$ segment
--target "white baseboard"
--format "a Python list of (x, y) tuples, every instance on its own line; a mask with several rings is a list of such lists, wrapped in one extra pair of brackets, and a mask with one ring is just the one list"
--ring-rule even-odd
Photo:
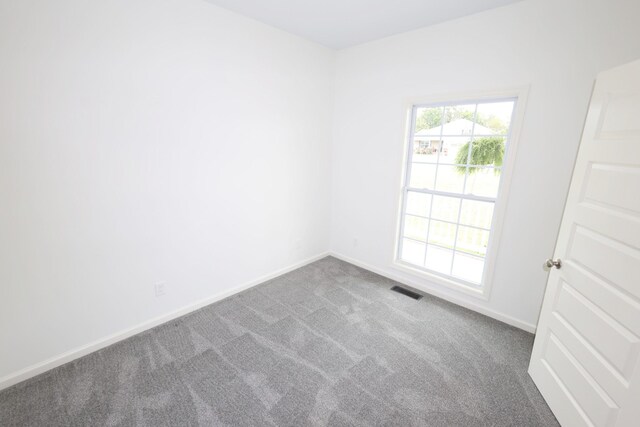
[(6, 376), (0, 379), (0, 390), (11, 386), (62, 365), (137, 334), (206, 306), (274, 278), (328, 256), (328, 251), (309, 258), (223, 292), (217, 294), (163, 315), (159, 316), (127, 329), (97, 340), (59, 355), (38, 363)]
[(393, 280), (450, 302), (464, 307), (528, 332), (535, 333), (536, 329), (536, 325), (523, 321), (463, 299), (451, 295), (440, 291), (433, 287), (429, 287), (417, 280), (411, 280), (389, 271), (335, 252), (330, 252), (329, 255)]

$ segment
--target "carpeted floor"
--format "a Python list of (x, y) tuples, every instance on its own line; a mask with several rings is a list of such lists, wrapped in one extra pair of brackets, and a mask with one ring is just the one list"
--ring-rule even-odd
[(63, 426), (141, 425), (324, 426), (553, 426), (558, 424), (526, 372), (534, 336), (476, 313), (429, 296), (417, 301), (389, 290), (395, 282), (329, 257), (70, 363), (0, 393), (0, 426), (28, 425)]

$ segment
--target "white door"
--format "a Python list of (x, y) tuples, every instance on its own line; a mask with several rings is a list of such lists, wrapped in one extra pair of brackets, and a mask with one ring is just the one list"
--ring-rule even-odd
[(603, 73), (598, 77), (591, 101), (553, 261), (560, 259), (561, 265), (550, 272), (531, 359), (529, 373), (562, 426), (640, 426), (640, 60)]

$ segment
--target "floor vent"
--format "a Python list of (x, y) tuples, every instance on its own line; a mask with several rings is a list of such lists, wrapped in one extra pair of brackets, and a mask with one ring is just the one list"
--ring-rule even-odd
[(405, 288), (398, 286), (392, 286), (391, 290), (399, 293), (409, 297), (416, 300), (422, 299), (423, 295), (417, 293), (409, 290)]

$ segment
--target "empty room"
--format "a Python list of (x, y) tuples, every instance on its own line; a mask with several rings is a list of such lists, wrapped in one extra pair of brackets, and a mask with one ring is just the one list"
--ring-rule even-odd
[(551, 426), (636, 427), (640, 420), (640, 0), (0, 0), (0, 426)]

